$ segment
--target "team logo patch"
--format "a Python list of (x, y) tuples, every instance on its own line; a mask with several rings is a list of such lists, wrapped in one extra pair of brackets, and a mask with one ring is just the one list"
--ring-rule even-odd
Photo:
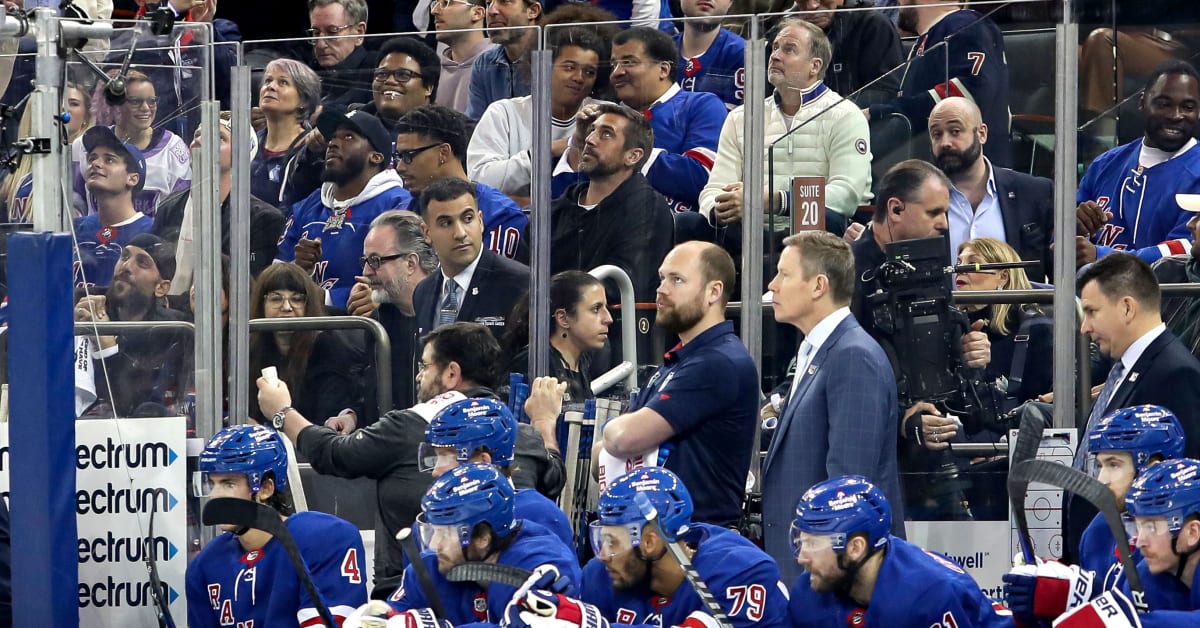
[(686, 77), (692, 77), (702, 68), (698, 58), (691, 58), (686, 61), (684, 69), (684, 73)]
[(855, 143), (855, 148), (861, 155), (866, 155), (868, 151), (868, 148), (866, 140), (862, 138), (858, 138)]
[(262, 552), (259, 550), (252, 550), (243, 555), (241, 561), (248, 567), (253, 567), (262, 557)]
[(472, 610), (477, 619), (482, 622), (487, 621), (488, 613), (487, 602), (487, 597), (486, 593), (480, 593), (475, 595), (473, 601)]
[(106, 244), (115, 238), (117, 234), (117, 230), (115, 227), (107, 226), (101, 229), (97, 234), (97, 238), (101, 244)]
[(847, 616), (846, 621), (847, 626), (855, 627), (856, 628), (865, 626), (865, 610), (860, 608), (856, 608)]

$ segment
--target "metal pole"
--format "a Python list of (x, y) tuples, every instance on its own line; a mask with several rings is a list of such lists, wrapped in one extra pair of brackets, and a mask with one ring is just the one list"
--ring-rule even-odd
[[(1077, 54), (1078, 26), (1075, 22), (1074, 0), (1064, 0), (1062, 23), (1056, 27), (1056, 107), (1055, 152), (1056, 194), (1055, 231), (1059, 236), (1054, 252), (1055, 295), (1054, 356), (1054, 423), (1056, 427), (1074, 427), (1076, 412), (1087, 412), (1085, 407), (1077, 407), (1077, 399), (1087, 400), (1088, 396), (1077, 388), (1075, 374), (1077, 335), (1073, 314), (1075, 299), (1075, 248), (1071, 237), (1075, 232), (1076, 147), (1078, 64)], [(1085, 386), (1088, 382), (1080, 381), (1079, 386)]]
[[(55, 10), (40, 7), (34, 11), (34, 24), (37, 47), (35, 86), (28, 106), (32, 107), (31, 131), (34, 137), (50, 139), (48, 154), (25, 157), (34, 159), (32, 170), (33, 178), (32, 209), (35, 231), (72, 232), (71, 219), (66, 207), (67, 199), (63, 192), (64, 182), (68, 181), (60, 135), (60, 118), (61, 108), (58, 88), (62, 80), (62, 61), (58, 55), (60, 32)], [(5, 17), (6, 24), (15, 18)]]
[(742, 257), (741, 301), (746, 305), (742, 308), (740, 322), (741, 338), (751, 356), (758, 371), (762, 373), (762, 318), (761, 297), (763, 286), (763, 212), (762, 201), (764, 156), (765, 152), (764, 101), (762, 97), (765, 83), (765, 50), (759, 17), (755, 16), (751, 18), (750, 33), (745, 49), (745, 63), (746, 79), (744, 107), (745, 138), (744, 142), (743, 181)]
[[(613, 265), (602, 265), (590, 270), (589, 274), (601, 280), (610, 279), (616, 283), (619, 289), (622, 312), (622, 359), (636, 365), (637, 324), (635, 295), (632, 283), (628, 275), (620, 267)], [(635, 368), (626, 377), (628, 391), (634, 390), (637, 386), (637, 373)], [(612, 370), (621, 369), (620, 364)]]
[(191, 191), (192, 217), (196, 235), (194, 272), (196, 334), (194, 340), (196, 406), (196, 435), (206, 442), (222, 427), (223, 384), (222, 335), (220, 300), (220, 264), (222, 233), (219, 194), (219, 102), (208, 100), (200, 103), (201, 121), (201, 148), (192, 151), (193, 180)]
[[(552, 51), (545, 49), (545, 32), (539, 27), (537, 35), (538, 47), (532, 53), (532, 162), (532, 177), (531, 200), (533, 208), (530, 233), (533, 237), (531, 258), (529, 298), (529, 377), (548, 375), (550, 357), (548, 340), (551, 334), (549, 303), (551, 214), (551, 139), (552, 117), (550, 104)], [(636, 363), (636, 355), (621, 357)]]
[(230, 249), (231, 267), (228, 290), (229, 309), (228, 313), (229, 391), (229, 411), (232, 418), (239, 422), (248, 416), (249, 372), (249, 334), (246, 322), (249, 318), (249, 293), (250, 201), (249, 173), (251, 157), (248, 150), (252, 131), (249, 120), (251, 72), (249, 66), (237, 65), (231, 72), (232, 142), (232, 188), (229, 200), (231, 221)]

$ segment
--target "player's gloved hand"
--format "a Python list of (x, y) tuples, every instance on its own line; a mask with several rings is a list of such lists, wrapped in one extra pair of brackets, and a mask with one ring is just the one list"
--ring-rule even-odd
[(398, 612), (385, 602), (381, 600), (372, 600), (351, 613), (342, 624), (342, 628), (454, 628), (449, 621), (438, 619), (432, 610), (425, 608)]
[(1093, 578), (1092, 572), (1053, 561), (1046, 561), (1035, 565), (1018, 566), (1002, 577), (1009, 607), (1015, 616), (1024, 620), (1052, 620), (1067, 611), (1085, 604), (1092, 598)]
[(689, 614), (684, 620), (672, 628), (721, 628), (721, 624), (714, 619), (711, 615), (703, 611), (697, 610)]
[(604, 618), (597, 607), (565, 595), (544, 590), (533, 590), (514, 600), (506, 610), (503, 625), (507, 628), (609, 628), (609, 621)]
[(1119, 590), (1110, 590), (1089, 603), (1067, 613), (1053, 623), (1053, 628), (1141, 628), (1139, 616), (1133, 603)]

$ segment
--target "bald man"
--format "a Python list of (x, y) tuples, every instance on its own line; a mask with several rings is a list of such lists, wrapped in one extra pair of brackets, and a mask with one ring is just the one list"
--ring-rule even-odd
[(961, 243), (980, 237), (992, 237), (1006, 242), (1016, 250), (1023, 260), (1043, 262), (1041, 268), (1030, 270), (1029, 275), (1032, 281), (1044, 281), (1049, 272), (1051, 260), (1049, 246), (1053, 225), (1053, 183), (1048, 179), (1027, 175), (993, 165), (982, 153), (988, 138), (988, 129), (975, 102), (962, 97), (949, 97), (934, 106), (927, 122), (935, 163), (950, 179), (949, 233), (952, 259), (956, 259)]

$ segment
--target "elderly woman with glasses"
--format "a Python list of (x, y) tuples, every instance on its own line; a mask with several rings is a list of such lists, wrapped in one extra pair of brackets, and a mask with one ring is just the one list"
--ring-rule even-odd
[(312, 69), (300, 62), (290, 59), (276, 59), (267, 64), (261, 82), (257, 109), (265, 119), (265, 127), (257, 131), (258, 148), (251, 161), (251, 195), (264, 200), (285, 211), (291, 203), (303, 199), (320, 184), (319, 178), (311, 179), (303, 174), (297, 177), (296, 169), (304, 169), (308, 161), (324, 160), (324, 148), (322, 144), (319, 156), (310, 158), (305, 151), (305, 140), (310, 130), (310, 119), (320, 104), (321, 81)]
[[(302, 415), (326, 420), (350, 409), (361, 417), (363, 396), (360, 374), (364, 367), (361, 351), (355, 351), (345, 336), (336, 331), (277, 331), (252, 334), (250, 345), (250, 373), (257, 374), (268, 365), (276, 367), (279, 379), (288, 384), (293, 393), (294, 406)], [(250, 315), (252, 319), (324, 316), (323, 293), (304, 270), (290, 263), (278, 263), (270, 266), (259, 275), (251, 290)], [(270, 417), (263, 417), (257, 408), (251, 408), (251, 417), (258, 422), (269, 421)], [(257, 389), (252, 385), (251, 395), (257, 395)]]

